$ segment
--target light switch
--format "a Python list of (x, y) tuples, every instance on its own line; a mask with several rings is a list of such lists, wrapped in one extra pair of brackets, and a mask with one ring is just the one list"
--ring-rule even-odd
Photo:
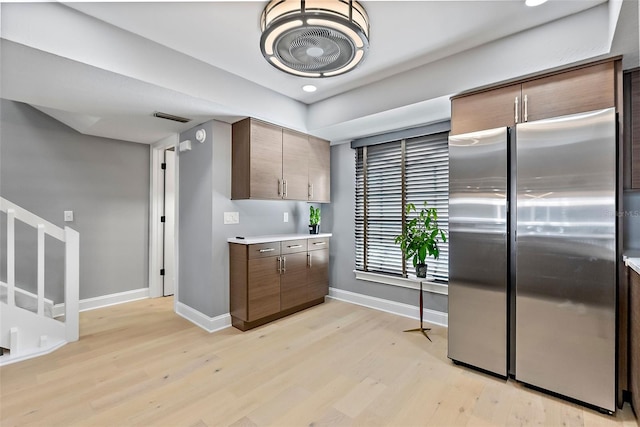
[(71, 222), (74, 220), (73, 217), (73, 211), (64, 211), (64, 221), (67, 222)]
[(289, 217), (288, 212), (284, 212), (283, 218), (283, 222), (287, 223), (289, 221)]
[(224, 224), (238, 224), (239, 222), (239, 212), (224, 212)]

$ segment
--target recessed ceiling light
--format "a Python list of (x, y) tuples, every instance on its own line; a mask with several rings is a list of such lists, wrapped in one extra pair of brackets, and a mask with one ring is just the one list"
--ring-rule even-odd
[(303, 91), (308, 92), (315, 92), (317, 89), (317, 87), (309, 84), (310, 85), (305, 85), (302, 87)]
[(540, 5), (546, 2), (548, 0), (526, 0), (525, 3), (527, 6), (532, 7)]

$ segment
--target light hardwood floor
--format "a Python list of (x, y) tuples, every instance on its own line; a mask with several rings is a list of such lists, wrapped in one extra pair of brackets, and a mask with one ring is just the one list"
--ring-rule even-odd
[(326, 425), (399, 426), (427, 425), (434, 426), (544, 425), (551, 426), (637, 426), (629, 404), (612, 417), (524, 387), (513, 381), (505, 381), (452, 364), (446, 357), (446, 328), (433, 327), (431, 343), (418, 333), (402, 333), (404, 329), (417, 326), (416, 321), (334, 300), (245, 333), (232, 328), (209, 334), (172, 313), (172, 297), (140, 301), (81, 313), (81, 339), (47, 356), (0, 368), (0, 425), (79, 426), (316, 426)]

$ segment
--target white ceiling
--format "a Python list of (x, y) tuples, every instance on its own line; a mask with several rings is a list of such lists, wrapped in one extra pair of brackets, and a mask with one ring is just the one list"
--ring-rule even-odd
[[(258, 46), (260, 14), (266, 2), (247, 1), (107, 3), (4, 3), (0, 5), (2, 24), (2, 97), (28, 103), (83, 133), (145, 143), (151, 143), (213, 118), (229, 122), (250, 115), (338, 141), (428, 122), (448, 117), (448, 95), (470, 88), (615, 52), (637, 55), (638, 37), (626, 37), (616, 50), (614, 31), (638, 32), (638, 8), (636, 0), (552, 0), (538, 8), (527, 8), (522, 0), (474, 1), (363, 1), (371, 22), (370, 55), (359, 68), (342, 76), (324, 79), (299, 78), (277, 71), (263, 59)], [(189, 124), (179, 124), (150, 117), (155, 110), (193, 118)], [(319, 87), (317, 92), (307, 95), (300, 87), (310, 82)], [(529, 51), (529, 55), (511, 54), (517, 50)]]

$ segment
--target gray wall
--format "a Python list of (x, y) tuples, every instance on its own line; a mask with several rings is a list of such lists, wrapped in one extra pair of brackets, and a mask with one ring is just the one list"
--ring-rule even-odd
[[(355, 267), (355, 236), (354, 232), (355, 192), (355, 152), (348, 143), (331, 146), (331, 204), (322, 206), (323, 225), (333, 233), (330, 249), (330, 285), (335, 288), (416, 306), (419, 300), (419, 293), (415, 290), (384, 284), (366, 281), (356, 280), (353, 271)], [(447, 297), (439, 294), (425, 294), (425, 308), (447, 313)]]
[[(227, 237), (251, 236), (292, 233), (308, 233), (308, 214), (309, 204), (305, 202), (247, 200), (231, 200), (231, 125), (216, 121), (210, 121), (181, 134), (181, 141), (188, 139), (192, 141), (192, 150), (179, 153), (179, 283), (178, 300), (210, 317), (229, 313), (229, 266)], [(223, 212), (239, 212), (240, 224), (223, 225)], [(201, 144), (195, 141), (195, 131), (201, 128), (207, 131), (207, 140)], [(289, 223), (283, 223), (283, 212), (289, 212)], [(325, 227), (324, 217), (322, 231), (331, 231)]]
[[(146, 145), (83, 135), (27, 105), (2, 99), (0, 106), (0, 194), (7, 199), (61, 227), (68, 225), (80, 233), (80, 298), (83, 299), (148, 287), (149, 149)], [(36, 285), (36, 234), (33, 228), (19, 225), (16, 231), (16, 281), (25, 289), (35, 293)], [(63, 256), (62, 245), (48, 236), (46, 244), (48, 254), (46, 260), (45, 296), (57, 303), (63, 301)], [(1, 227), (2, 281), (6, 280), (6, 219), (3, 213)], [(73, 210), (75, 220), (70, 223), (63, 222), (63, 210)]]

